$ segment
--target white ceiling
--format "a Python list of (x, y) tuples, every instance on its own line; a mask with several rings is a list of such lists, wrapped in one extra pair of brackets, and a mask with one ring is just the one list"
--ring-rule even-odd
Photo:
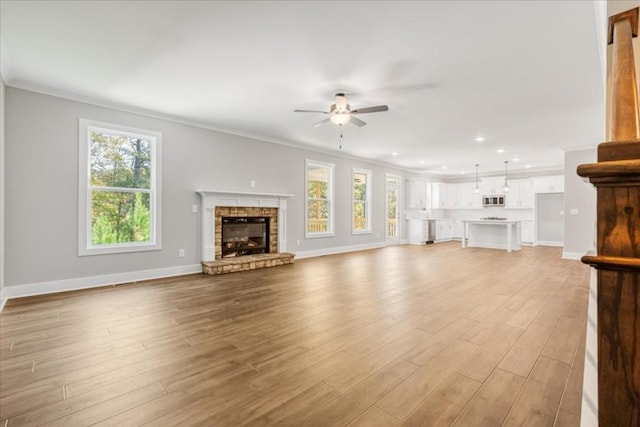
[[(376, 1), (258, 2), (122, 1), (1, 1), (1, 73), (7, 85), (136, 107), (268, 140), (338, 150), (339, 132), (334, 124), (312, 127), (323, 115), (293, 113), (293, 109), (327, 110), (338, 90), (348, 93), (352, 108), (388, 104), (390, 111), (359, 116), (369, 124), (365, 127), (345, 126), (342, 152), (423, 172), (450, 176), (473, 172), (475, 163), (480, 163), (480, 173), (504, 171), (504, 160), (510, 160), (509, 170), (562, 168), (563, 149), (593, 147), (604, 139), (604, 94), (593, 1), (432, 1), (424, 2)], [(474, 140), (480, 135), (487, 139), (480, 144)]]

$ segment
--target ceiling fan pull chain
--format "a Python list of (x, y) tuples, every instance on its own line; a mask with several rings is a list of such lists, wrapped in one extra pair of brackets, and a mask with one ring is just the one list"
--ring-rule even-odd
[(343, 140), (342, 126), (340, 126), (340, 138), (339, 149), (342, 149), (342, 138)]

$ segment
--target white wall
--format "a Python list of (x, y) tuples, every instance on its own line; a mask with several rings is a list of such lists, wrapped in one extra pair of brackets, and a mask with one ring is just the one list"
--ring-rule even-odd
[(596, 194), (595, 187), (588, 181), (577, 175), (576, 170), (579, 165), (597, 162), (597, 148), (565, 152), (565, 190), (564, 209), (565, 213), (564, 220), (564, 243), (563, 258), (578, 259), (595, 248), (596, 206)]
[[(402, 171), (345, 157), (340, 157), (247, 138), (141, 115), (8, 87), (6, 91), (6, 223), (6, 245), (10, 250), (6, 255), (6, 284), (10, 296), (17, 295), (15, 286), (37, 284), (36, 291), (56, 286), (55, 281), (73, 281), (80, 286), (85, 278), (117, 274), (123, 272), (148, 271), (172, 267), (197, 270), (200, 262), (200, 213), (191, 213), (191, 205), (199, 203), (198, 189), (255, 192), (289, 193), (295, 195), (288, 203), (287, 231), (288, 251), (297, 252), (330, 250), (358, 245), (384, 245), (384, 210), (385, 172), (407, 176)], [(163, 132), (163, 247), (162, 251), (79, 257), (77, 245), (78, 161), (78, 118), (84, 118)], [(336, 217), (335, 238), (304, 239), (304, 171), (306, 158), (334, 163), (336, 184), (335, 207)], [(373, 234), (351, 235), (351, 180), (352, 166), (373, 170)], [(186, 250), (185, 258), (177, 257), (180, 247)], [(250, 180), (256, 180), (256, 188), (250, 188)]]

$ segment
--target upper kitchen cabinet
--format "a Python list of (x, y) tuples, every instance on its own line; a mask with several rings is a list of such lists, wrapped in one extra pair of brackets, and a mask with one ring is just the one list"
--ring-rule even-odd
[(458, 209), (462, 208), (461, 203), (458, 192), (459, 188), (459, 184), (443, 184), (446, 190), (445, 207), (447, 209)]
[(511, 188), (510, 191), (505, 194), (505, 208), (522, 209), (529, 209), (533, 208), (534, 202), (534, 198), (533, 181), (530, 179), (521, 179), (517, 180), (511, 180), (508, 182)]
[(464, 209), (480, 209), (483, 207), (482, 200), (482, 194), (475, 194), (473, 190), (474, 190), (475, 186), (475, 182), (470, 183), (463, 183), (455, 185), (457, 194), (457, 208)]
[(417, 178), (410, 178), (406, 180), (407, 208), (412, 208), (425, 209), (428, 207), (427, 188), (427, 183), (425, 180)]
[(504, 182), (504, 178), (485, 178), (481, 180), (480, 188), (481, 186), (481, 195), (497, 195), (504, 194), (503, 188)]
[(434, 209), (443, 209), (447, 208), (447, 184), (439, 182), (429, 183), (430, 189), (430, 201), (429, 208)]
[(558, 176), (550, 176), (533, 178), (533, 183), (534, 193), (564, 193), (564, 178), (563, 174)]

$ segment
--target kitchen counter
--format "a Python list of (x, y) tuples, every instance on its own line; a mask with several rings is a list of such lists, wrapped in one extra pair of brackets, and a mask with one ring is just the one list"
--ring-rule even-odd
[(462, 248), (468, 247), (480, 247), (501, 249), (505, 249), (509, 252), (521, 249), (521, 221), (517, 220), (497, 219), (479, 219), (477, 220), (464, 220), (463, 225)]

